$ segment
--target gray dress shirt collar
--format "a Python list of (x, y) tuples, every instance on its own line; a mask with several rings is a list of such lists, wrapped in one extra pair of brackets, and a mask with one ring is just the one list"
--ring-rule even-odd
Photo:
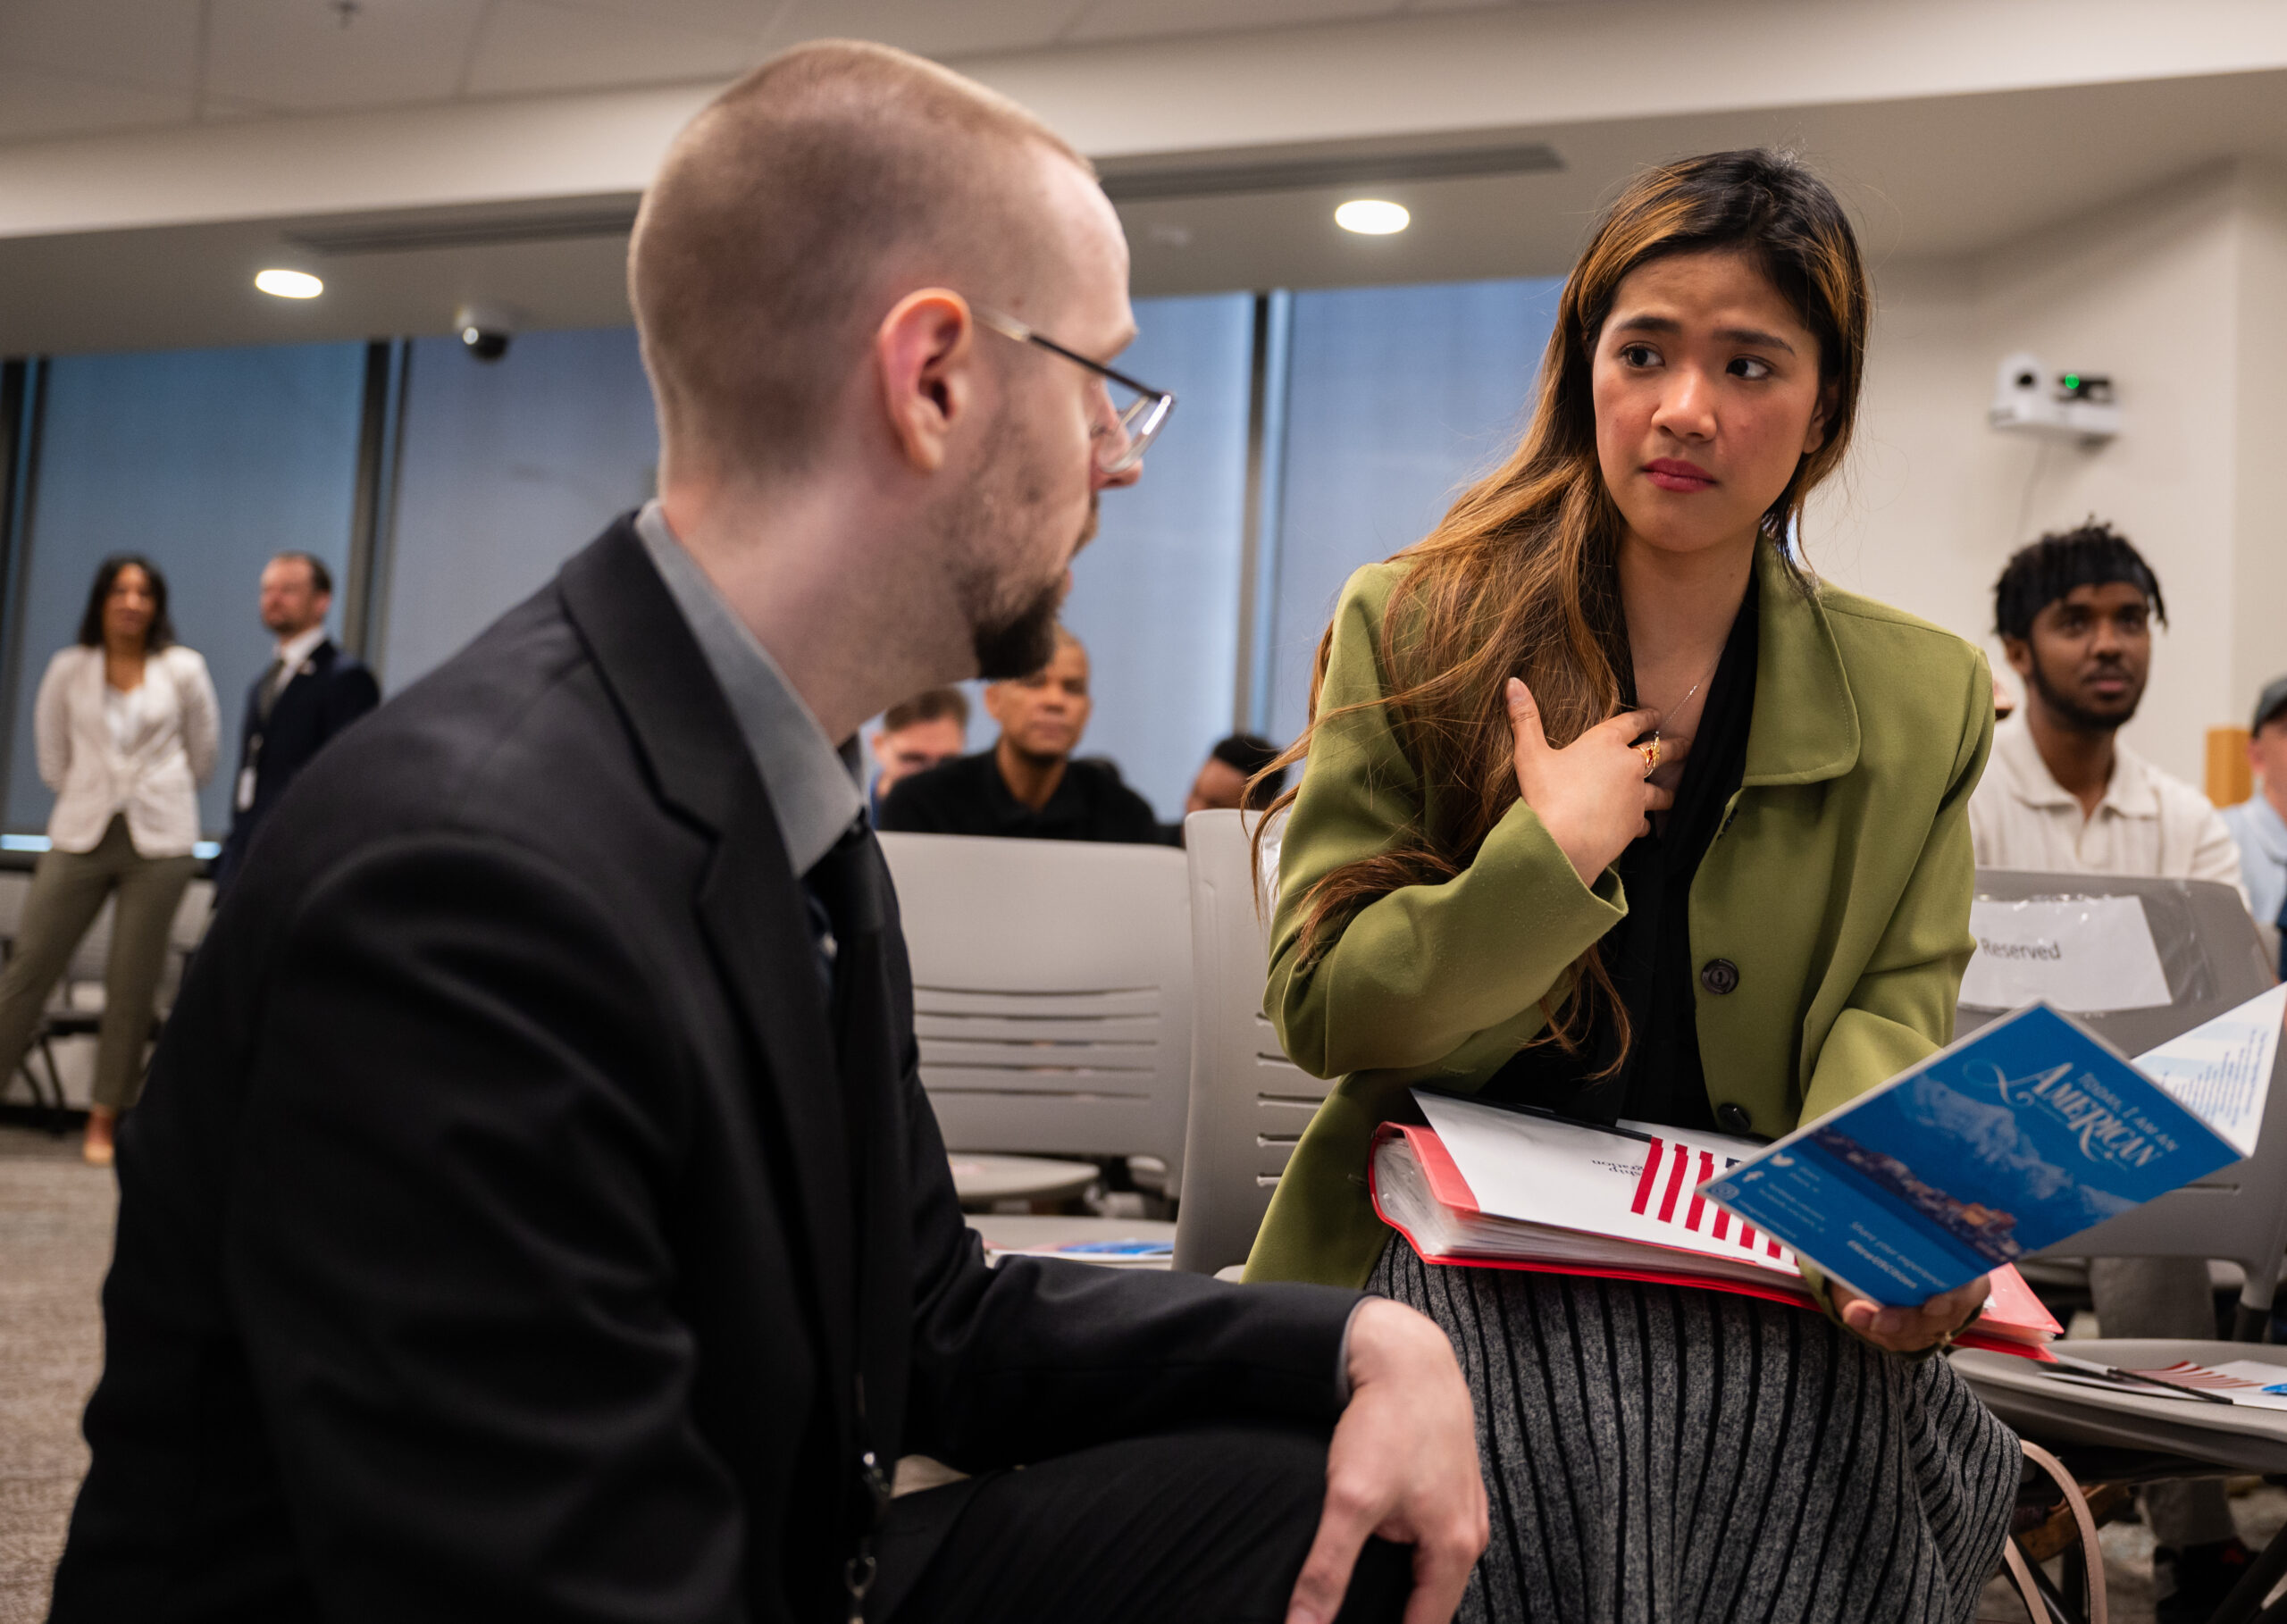
[(797, 877), (808, 872), (859, 817), (864, 807), (863, 794), (846, 763), (764, 647), (741, 621), (668, 526), (658, 500), (647, 503), (635, 520), (638, 533), (725, 696), (758, 768)]

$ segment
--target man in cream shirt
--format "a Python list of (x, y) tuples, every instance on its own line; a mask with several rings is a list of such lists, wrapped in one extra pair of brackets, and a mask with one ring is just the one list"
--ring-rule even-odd
[(2140, 556), (2106, 526), (2095, 525), (2044, 539), (2014, 556), (1996, 587), (1997, 622), (2011, 665), (2025, 685), (2024, 707), (1997, 728), (1992, 757), (1970, 808), (1973, 838), (1980, 866), (2194, 878), (2241, 885), (2239, 851), (2222, 817), (2201, 791), (2155, 767), (2117, 740), (2117, 731), (2135, 715), (2149, 674), (2152, 618), (2166, 619), (2158, 584)]
[[(2107, 525), (2095, 523), (2044, 538), (2013, 556), (1995, 587), (1997, 628), (2026, 695), (2023, 708), (1997, 729), (1990, 761), (1969, 807), (1973, 846), (1979, 867), (2209, 879), (2242, 888), (2239, 851), (2217, 811), (2200, 791), (2159, 770), (2117, 741), (2117, 731), (2133, 716), (2149, 676), (2152, 619), (2166, 619), (2159, 585), (2145, 560)], [(2249, 1561), (2220, 1482), (2157, 1484), (2143, 1492), (2144, 1514), (2154, 1533), (2156, 1616), (2159, 1624), (2207, 1618)], [(2098, 1320), (2107, 1336), (2212, 1337), (2217, 1334), (2207, 1270), (2197, 1259), (2093, 1260), (2089, 1277)]]

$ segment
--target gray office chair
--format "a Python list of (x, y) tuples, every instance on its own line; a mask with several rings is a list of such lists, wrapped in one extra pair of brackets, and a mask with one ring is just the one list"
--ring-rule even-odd
[(922, 1078), (950, 1150), (1105, 1158), (1149, 1156), (1167, 1164), (1171, 1189), (1181, 1176), (1191, 1054), (1192, 1000), (1184, 857), (1166, 847), (894, 833), (880, 837), (898, 894), (912, 965)]
[[(2131, 1057), (2230, 1009), (2274, 984), (2252, 922), (2234, 888), (2212, 882), (1981, 869), (1978, 876), (1978, 896), (2004, 901), (2057, 897), (2135, 897), (2143, 906), (2169, 985), (2170, 1004), (2147, 1009), (2085, 1013), (2074, 1017)], [(2255, 1340), (2269, 1318), (2287, 1240), (2287, 1088), (2272, 1088), (2257, 1157), (2224, 1168), (2033, 1257), (2034, 1275), (2042, 1262), (2097, 1257), (2191, 1256), (2235, 1261), (2245, 1274), (2234, 1335)], [(1956, 1036), (1968, 1034), (2003, 1011), (1964, 1006), (1957, 1011)]]
[[(1185, 856), (1188, 862), (1194, 1009), (1193, 1076), (1182, 1197), (1177, 1215), (1175, 1268), (1210, 1275), (1244, 1262), (1292, 1150), (1330, 1086), (1287, 1060), (1262, 1007), (1267, 963), (1267, 908), (1258, 908), (1250, 842), (1257, 815), (1219, 810), (1194, 814), (1185, 819)], [(1277, 828), (1266, 853), (1275, 872)]]
[[(2236, 1260), (2245, 1277), (2236, 1317), (2237, 1342), (2082, 1339), (2059, 1342), (2057, 1351), (2106, 1365), (2150, 1369), (2184, 1359), (2201, 1363), (2250, 1358), (2287, 1365), (2287, 1351), (2252, 1347), (2266, 1328), (2287, 1244), (2287, 1088), (2275, 1067), (2255, 1154), (2040, 1253), (2031, 1261), (2113, 1256), (2180, 1256)], [(2287, 1471), (2287, 1413), (2191, 1402), (2062, 1383), (2021, 1358), (1962, 1349), (1949, 1357), (1982, 1400), (2019, 1434), (2056, 1452), (2083, 1482), (2134, 1482), (2172, 1478)], [(2055, 897), (2135, 896), (2145, 908), (2172, 998), (2166, 1007), (2075, 1017), (2132, 1056), (2221, 1014), (2273, 984), (2253, 924), (2233, 888), (2216, 883), (1981, 870), (1979, 896), (2007, 900)], [(2287, 1570), (2287, 1540), (2274, 1540), (2214, 1623), (2242, 1624), (2257, 1616), (2263, 1595)], [(2001, 1012), (1964, 1007), (1956, 1028), (1965, 1034)], [(2073, 1597), (2052, 1595), (2051, 1606), (2070, 1617)], [(2287, 1619), (2286, 1604), (2262, 1617)]]

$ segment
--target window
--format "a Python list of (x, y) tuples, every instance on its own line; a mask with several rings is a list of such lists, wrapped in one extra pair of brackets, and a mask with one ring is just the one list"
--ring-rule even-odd
[(1239, 606), (1254, 299), (1247, 295), (1137, 301), (1138, 339), (1118, 363), (1122, 370), (1178, 396), (1176, 411), (1149, 452), (1139, 484), (1102, 494), (1100, 534), (1077, 557), (1063, 619), (1090, 652), (1094, 710), (1079, 753), (1110, 756), (1166, 822), (1180, 819), (1185, 795), (1210, 746), (1232, 730), (1239, 643)]
[(1512, 450), (1521, 429), (1562, 284), (1550, 279), (1298, 292), (1293, 297), (1278, 510), (1266, 527), (1266, 681), (1253, 699), (1261, 730), (1283, 743), (1303, 730), (1316, 649), (1344, 582), (1354, 570), (1419, 540), (1436, 523), (1462, 486)]
[(201, 824), (212, 838), (227, 829), (244, 693), (270, 661), (272, 640), (257, 618), (258, 582), (263, 565), (281, 549), (308, 550), (337, 575), (337, 607), (351, 533), (365, 346), (355, 343), (61, 357), (46, 364), (21, 583), (10, 643), (13, 682), (6, 827), (13, 832), (43, 832), (54, 797), (38, 777), (31, 707), (51, 655), (74, 640), (98, 563), (112, 552), (143, 552), (166, 575), (178, 638), (207, 659), (222, 708), (221, 760), (200, 796)]
[(632, 328), (523, 333), (498, 362), (479, 362), (454, 337), (415, 339), (407, 364), (404, 427), (379, 650), (381, 674), (391, 693), (417, 679), (550, 579), (565, 558), (654, 492), (658, 448), (651, 400)]

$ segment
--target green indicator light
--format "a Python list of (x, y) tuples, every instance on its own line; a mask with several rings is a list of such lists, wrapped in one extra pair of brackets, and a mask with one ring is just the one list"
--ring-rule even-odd
[(2081, 379), (2079, 375), (2074, 373), (2065, 373), (2062, 379), (2063, 386), (2068, 390), (2077, 390), (2081, 386)]

